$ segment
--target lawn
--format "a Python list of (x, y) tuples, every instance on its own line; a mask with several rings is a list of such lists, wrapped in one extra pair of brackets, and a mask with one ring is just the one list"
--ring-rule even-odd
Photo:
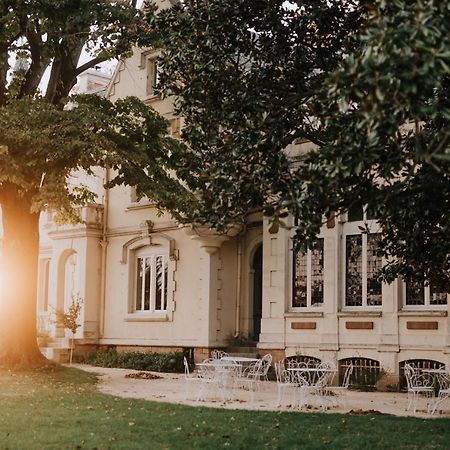
[(403, 418), (376, 414), (358, 415), (344, 415), (311, 413), (259, 412), (198, 408), (145, 401), (121, 399), (96, 392), (96, 378), (91, 374), (75, 369), (57, 368), (39, 372), (0, 372), (0, 403), (2, 407), (0, 418), (0, 449), (160, 449), (192, 449), (197, 448), (212, 449), (225, 448), (256, 449), (333, 448), (361, 449), (372, 448), (450, 448), (450, 419), (429, 419)]

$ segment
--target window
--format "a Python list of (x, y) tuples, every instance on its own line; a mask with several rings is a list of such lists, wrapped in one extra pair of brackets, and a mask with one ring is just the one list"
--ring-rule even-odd
[(146, 91), (147, 95), (152, 96), (156, 96), (156, 89), (154, 89), (158, 86), (159, 80), (159, 71), (157, 59), (156, 57), (151, 57), (147, 59), (146, 68), (147, 66), (147, 84)]
[(170, 135), (176, 139), (180, 139), (181, 137), (181, 121), (179, 117), (178, 118), (174, 118), (170, 120)]
[(298, 253), (294, 254), (293, 279), (292, 308), (305, 308), (322, 306), (324, 297), (323, 292), (324, 255), (324, 238), (318, 238), (313, 248), (309, 249), (306, 253)]
[(135, 312), (155, 312), (167, 310), (168, 287), (168, 259), (166, 255), (148, 254), (150, 255), (137, 255), (136, 260), (136, 275), (135, 298)]
[(421, 283), (407, 281), (409, 282), (404, 283), (404, 292), (405, 306), (412, 307), (437, 307), (447, 305), (447, 293), (434, 288), (432, 284), (427, 286)]
[(382, 303), (382, 284), (378, 277), (378, 273), (382, 266), (382, 259), (377, 253), (380, 236), (377, 232), (378, 228), (376, 221), (372, 219), (369, 213), (362, 208), (358, 210), (350, 210), (348, 214), (348, 221), (344, 224), (343, 233), (344, 283), (344, 301), (345, 307), (379, 307)]

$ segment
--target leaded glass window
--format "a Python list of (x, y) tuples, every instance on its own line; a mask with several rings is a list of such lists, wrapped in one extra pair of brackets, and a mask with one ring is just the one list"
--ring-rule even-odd
[(318, 238), (313, 248), (309, 249), (306, 253), (298, 253), (294, 255), (294, 269), (293, 284), (292, 307), (297, 308), (317, 307), (323, 305), (323, 283), (324, 261), (324, 242), (323, 238)]
[(421, 283), (409, 281), (405, 284), (405, 306), (417, 307), (438, 306), (447, 305), (447, 293), (441, 290), (437, 289), (432, 285), (425, 285)]
[[(382, 303), (382, 284), (379, 278), (379, 272), (382, 266), (382, 259), (378, 253), (378, 245), (380, 238), (376, 221), (367, 219), (367, 211), (363, 208), (352, 212), (350, 219), (353, 221), (344, 224), (343, 237), (343, 257), (344, 277), (343, 286), (344, 306), (350, 308), (357, 307), (379, 307)], [(362, 214), (357, 212), (362, 210)]]
[(380, 306), (382, 303), (382, 284), (380, 279), (378, 278), (379, 272), (382, 267), (382, 259), (377, 253), (378, 249), (378, 245), (380, 238), (380, 234), (369, 234), (367, 237), (367, 306)]
[(362, 235), (350, 235), (346, 236), (346, 263), (345, 286), (346, 306), (363, 306), (362, 293), (362, 266), (363, 262), (362, 253)]

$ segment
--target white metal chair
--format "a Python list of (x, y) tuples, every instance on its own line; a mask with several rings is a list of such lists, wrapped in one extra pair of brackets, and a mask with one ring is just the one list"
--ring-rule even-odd
[(404, 371), (407, 383), (408, 400), (408, 404), (406, 408), (407, 412), (412, 406), (412, 408), (415, 415), (417, 408), (417, 404), (420, 395), (427, 397), (432, 397), (434, 394), (434, 387), (433, 378), (422, 373), (419, 369), (415, 368), (411, 365), (406, 363), (404, 367)]
[(236, 379), (235, 386), (244, 388), (249, 390), (251, 395), (251, 401), (253, 404), (254, 400), (255, 392), (261, 389), (261, 384), (260, 384), (263, 379), (267, 380), (267, 375), (271, 365), (272, 357), (269, 353), (262, 358), (256, 362), (249, 365), (243, 369), (241, 374)]
[[(183, 360), (184, 362), (184, 368), (185, 390), (185, 400), (189, 399), (190, 390), (190, 386), (194, 384), (197, 385), (197, 388), (200, 388), (200, 384), (201, 380), (199, 376), (196, 374), (192, 374), (190, 371), (188, 362), (186, 357), (185, 356)], [(198, 399), (198, 396), (195, 398)]]
[(274, 364), (276, 376), (278, 393), (277, 404), (277, 408), (282, 406), (283, 393), (286, 391), (293, 390), (292, 396), (293, 400), (292, 404), (295, 406), (298, 404), (297, 395), (297, 388), (298, 384), (295, 380), (293, 373), (285, 369), (282, 360)]
[(342, 384), (338, 386), (327, 386), (325, 389), (325, 395), (333, 397), (342, 395), (344, 398), (343, 403), (346, 408), (346, 396), (348, 389), (350, 381), (351, 376), (353, 372), (354, 368), (353, 364), (349, 364), (344, 373)]
[(198, 394), (197, 401), (206, 399), (208, 392), (212, 397), (216, 397), (216, 392), (218, 389), (223, 399), (225, 402), (225, 393), (220, 389), (221, 381), (222, 383), (221, 375), (221, 371), (216, 370), (216, 364), (215, 364), (218, 360), (212, 358), (208, 358), (202, 362), (199, 366), (199, 377), (201, 382), (200, 387)]
[(312, 376), (308, 381), (298, 373), (297, 380), (299, 387), (299, 408), (302, 409), (305, 404), (308, 397), (313, 396), (319, 399), (321, 410), (326, 411), (327, 407), (326, 390), (334, 376), (335, 371), (333, 363), (321, 363), (317, 365), (315, 372), (311, 373)]
[(436, 412), (437, 408), (441, 403), (447, 399), (450, 399), (450, 373), (439, 373), (436, 374), (439, 386), (439, 390), (437, 398), (432, 402), (430, 403), (429, 407), (429, 411), (432, 415)]

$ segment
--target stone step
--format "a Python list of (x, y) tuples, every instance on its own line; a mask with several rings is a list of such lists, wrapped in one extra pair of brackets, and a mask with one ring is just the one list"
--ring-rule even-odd
[(225, 349), (226, 352), (227, 350), (227, 353), (258, 353), (258, 349), (256, 348), (256, 344), (253, 346), (230, 346)]

